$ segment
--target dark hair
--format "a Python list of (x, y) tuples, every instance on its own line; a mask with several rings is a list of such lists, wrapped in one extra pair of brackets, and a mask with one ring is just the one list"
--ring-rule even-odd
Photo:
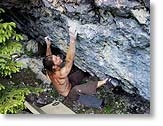
[[(44, 69), (48, 70), (52, 72), (56, 71), (53, 69), (54, 64), (55, 65), (52, 60), (52, 55), (48, 55), (50, 56), (46, 56), (43, 60), (43, 63)], [(58, 66), (62, 68), (63, 66), (64, 68), (65, 62), (64, 55), (60, 54), (57, 55), (61, 57), (59, 58), (61, 58), (63, 62)]]
[(52, 69), (53, 65), (55, 65), (52, 60), (52, 55), (48, 56), (46, 56), (43, 60), (43, 64), (44, 68), (50, 71), (53, 71), (53, 67)]

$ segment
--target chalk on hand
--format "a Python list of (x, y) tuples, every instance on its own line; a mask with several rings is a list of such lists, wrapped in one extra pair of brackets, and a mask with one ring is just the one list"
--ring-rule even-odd
[(46, 40), (49, 41), (54, 41), (49, 37), (51, 36), (46, 36), (45, 38), (45, 42)]

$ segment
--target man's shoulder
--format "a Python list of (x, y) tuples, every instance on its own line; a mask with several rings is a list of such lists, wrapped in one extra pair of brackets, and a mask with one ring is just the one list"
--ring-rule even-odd
[(53, 74), (54, 77), (59, 79), (63, 79), (67, 77), (67, 76), (64, 71), (64, 69), (60, 69), (62, 70), (57, 71), (54, 73)]
[(68, 68), (64, 67), (62, 68), (61, 69), (59, 74), (61, 75), (59, 76), (67, 77), (67, 69)]

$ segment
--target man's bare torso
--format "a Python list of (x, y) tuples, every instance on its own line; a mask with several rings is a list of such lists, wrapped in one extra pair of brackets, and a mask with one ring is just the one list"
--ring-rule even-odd
[(69, 81), (67, 75), (66, 77), (62, 77), (57, 73), (53, 74), (55, 73), (48, 73), (48, 75), (52, 82), (54, 86), (58, 92), (60, 94), (64, 96), (67, 96), (69, 92), (71, 89), (71, 85)]

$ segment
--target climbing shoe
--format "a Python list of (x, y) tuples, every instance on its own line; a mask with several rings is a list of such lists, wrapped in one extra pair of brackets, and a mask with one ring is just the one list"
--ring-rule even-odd
[(110, 76), (108, 76), (108, 79), (106, 83), (108, 88), (111, 89), (112, 89), (120, 85), (120, 81), (117, 79)]

